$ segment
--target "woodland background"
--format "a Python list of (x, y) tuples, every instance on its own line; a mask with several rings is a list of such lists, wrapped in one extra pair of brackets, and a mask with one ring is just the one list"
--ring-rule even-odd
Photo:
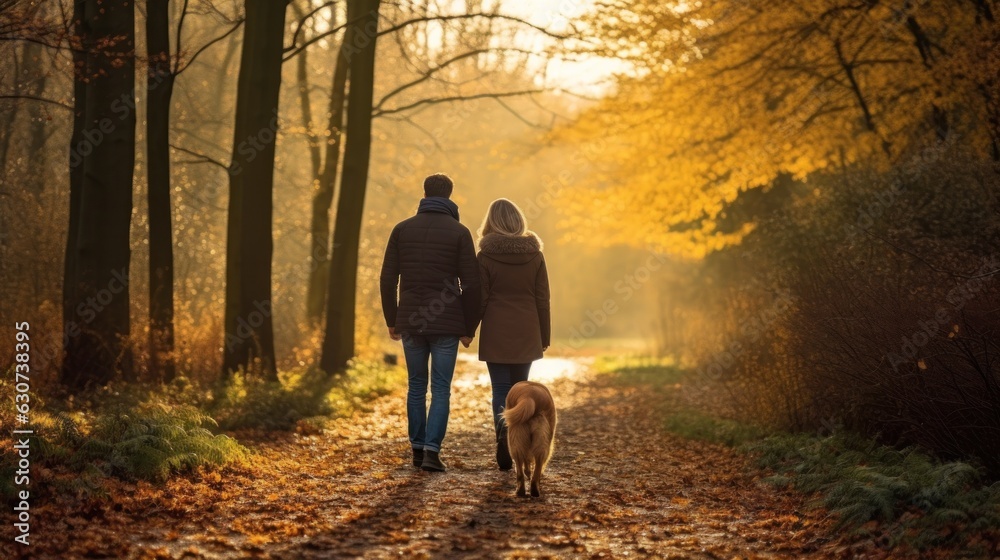
[[(383, 356), (399, 352), (384, 336), (375, 286), (385, 240), (392, 225), (414, 212), (423, 176), (440, 170), (453, 176), (464, 222), (475, 230), (490, 200), (503, 196), (519, 203), (545, 242), (552, 282), (556, 354), (646, 355), (686, 373), (682, 399), (704, 415), (773, 430), (820, 434), (849, 433), (946, 461), (967, 461), (972, 487), (1000, 476), (1000, 253), (1000, 14), (995, 0), (930, 0), (494, 2), (259, 0), (0, 1), (0, 340), (14, 341), (14, 321), (31, 322), (33, 389), (44, 402), (36, 421), (48, 427), (54, 465), (71, 456), (77, 468), (141, 477), (145, 467), (106, 458), (130, 439), (120, 408), (138, 407), (158, 425), (245, 427), (286, 430), (335, 410), (359, 383), (377, 393), (400, 381)], [(223, 464), (235, 446), (212, 429), (193, 438)], [(158, 478), (199, 465), (200, 458), (146, 461)], [(15, 364), (14, 343), (0, 345), (0, 366)]]

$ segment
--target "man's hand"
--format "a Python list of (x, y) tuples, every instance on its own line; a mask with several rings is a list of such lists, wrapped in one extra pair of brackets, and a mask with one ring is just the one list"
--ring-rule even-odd
[(469, 347), (473, 341), (472, 337), (465, 336), (460, 338), (460, 341), (465, 348), (469, 348)]
[(388, 329), (389, 335), (392, 340), (397, 341), (401, 340), (402, 336), (401, 334), (397, 334), (395, 328), (393, 327), (388, 327)]

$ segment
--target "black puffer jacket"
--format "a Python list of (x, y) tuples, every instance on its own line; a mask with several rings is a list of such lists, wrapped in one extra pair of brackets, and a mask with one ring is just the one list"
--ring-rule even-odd
[(397, 333), (406, 333), (414, 335), (439, 335), (474, 336), (478, 324), (481, 296), (479, 269), (472, 237), (468, 229), (458, 221), (458, 208), (451, 200), (438, 197), (423, 198), (416, 215), (397, 224), (390, 235), (385, 254), (380, 279), (380, 288), (383, 311), (387, 326), (395, 328)]

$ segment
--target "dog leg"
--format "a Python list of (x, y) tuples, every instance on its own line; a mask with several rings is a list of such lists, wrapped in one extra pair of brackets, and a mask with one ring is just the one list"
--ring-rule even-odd
[(532, 497), (540, 497), (540, 482), (542, 475), (543, 463), (536, 458), (533, 471), (532, 472), (530, 484), (530, 493)]
[(522, 497), (526, 495), (525, 484), (526, 467), (525, 463), (519, 461), (516, 464), (517, 484), (516, 495)]

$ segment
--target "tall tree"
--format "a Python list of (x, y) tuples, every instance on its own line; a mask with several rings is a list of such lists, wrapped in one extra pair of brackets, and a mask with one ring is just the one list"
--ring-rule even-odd
[[(311, 169), (314, 180), (319, 176), (322, 164), (320, 145), (320, 136), (313, 128), (312, 107), (310, 91), (308, 60), (308, 51), (302, 51), (297, 55), (296, 77), (302, 115), (303, 126), (308, 142), (308, 147), (310, 155)], [(292, 7), (300, 27), (312, 18), (313, 12), (307, 14), (299, 3), (291, 2)], [(331, 21), (331, 25), (335, 25), (336, 19), (335, 14)], [(336, 13), (335, 9), (331, 12)]]
[(310, 234), (311, 238), (311, 264), (307, 298), (307, 316), (312, 324), (317, 325), (321, 324), (326, 301), (330, 264), (330, 211), (334, 195), (340, 157), (347, 82), (350, 64), (347, 45), (351, 44), (354, 26), (346, 30), (340, 47), (334, 69), (328, 111), (329, 120), (328, 125), (329, 137), (327, 141), (323, 166), (316, 180), (313, 196)]
[[(338, 52), (332, 78), (327, 115), (328, 121), (324, 137), (313, 129), (312, 106), (308, 76), (308, 50), (302, 50), (295, 55), (298, 86), (303, 123), (308, 140), (312, 175), (312, 210), (310, 222), (310, 266), (306, 302), (306, 318), (313, 327), (321, 325), (325, 309), (329, 269), (330, 247), (330, 214), (339, 164), (349, 62), (343, 54), (351, 32), (349, 28), (344, 34)], [(315, 16), (316, 10), (306, 14), (300, 5), (292, 3), (293, 8), (302, 28), (306, 21)], [(337, 6), (331, 6), (328, 28), (338, 29)]]
[[(77, 268), (77, 253), (76, 249), (79, 236), (80, 198), (82, 194), (83, 172), (82, 167), (73, 155), (77, 146), (81, 145), (86, 121), (85, 114), (87, 90), (86, 67), (86, 58), (83, 46), (84, 29), (82, 23), (86, 6), (81, 2), (74, 2), (73, 11), (74, 26), (71, 41), (74, 47), (72, 51), (74, 107), (72, 129), (70, 139), (70, 163), (69, 167), (70, 193), (68, 225), (63, 277), (63, 297), (62, 301), (64, 332), (64, 339), (67, 343), (71, 335), (78, 335), (77, 317), (75, 311), (77, 299), (77, 288), (75, 276)], [(75, 379), (75, 374), (71, 377), (64, 374), (67, 364), (65, 360), (61, 376), (64, 380)]]
[(359, 244), (371, 151), (371, 132), (376, 50), (380, 0), (349, 0), (347, 18), (351, 36), (342, 53), (350, 62), (350, 83), (347, 106), (347, 133), (340, 193), (337, 206), (337, 218), (334, 231), (332, 261), (330, 267), (326, 327), (320, 366), (325, 372), (334, 372), (344, 368), (355, 352), (355, 308)]
[[(29, 121), (27, 154), (32, 168), (40, 171), (47, 169), (48, 152), (44, 148), (49, 135), (46, 129), (46, 114), (47, 108), (42, 104), (37, 102), (29, 104), (27, 114)], [(40, 98), (44, 95), (47, 79), (43, 63), (43, 47), (40, 43), (29, 42), (24, 44), (24, 64), (32, 69), (31, 75), (26, 81), (29, 95)], [(35, 195), (39, 195), (45, 188), (46, 176), (43, 172), (33, 173), (27, 185)]]
[(135, 157), (134, 40), (134, 3), (130, 0), (88, 0), (74, 3), (75, 31), (81, 52), (73, 57), (76, 66), (74, 131), (71, 136), (70, 157), (71, 188), (70, 217), (64, 284), (65, 354), (60, 380), (73, 388), (110, 381), (117, 370), (129, 375), (131, 368), (126, 341), (130, 328), (129, 305), (130, 224), (132, 209), (132, 188)]
[(271, 298), (273, 179), (285, 21), (287, 0), (246, 0), (246, 19), (238, 81), (233, 152), (230, 168), (230, 196), (228, 209), (226, 278), (225, 333), (223, 360), (224, 375), (257, 362), (266, 378), (276, 379)]
[(146, 23), (147, 49), (149, 60), (147, 83), (147, 142), (149, 245), (149, 348), (154, 373), (163, 380), (170, 381), (175, 373), (174, 349), (173, 244), (170, 187), (169, 129), (171, 97), (175, 78), (171, 64), (171, 54), (169, 34), (169, 0), (148, 0)]

